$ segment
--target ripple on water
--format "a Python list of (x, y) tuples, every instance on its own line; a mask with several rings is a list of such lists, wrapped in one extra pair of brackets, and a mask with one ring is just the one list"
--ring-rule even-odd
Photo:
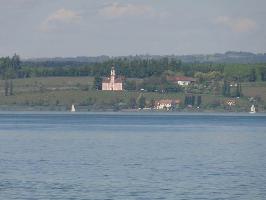
[(250, 116), (185, 115), (123, 114), (83, 114), (79, 115), (59, 114), (8, 114), (0, 115), (0, 199), (113, 199), (117, 200), (134, 199), (224, 199), (263, 200), (266, 195), (266, 157), (265, 153), (266, 145), (266, 116), (258, 116), (254, 118)]

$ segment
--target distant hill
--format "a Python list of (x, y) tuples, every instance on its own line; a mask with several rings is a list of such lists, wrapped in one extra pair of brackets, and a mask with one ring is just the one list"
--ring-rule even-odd
[(111, 57), (107, 56), (102, 55), (104, 56), (90, 57), (83, 56), (75, 57), (63, 57), (45, 58), (33, 58), (25, 59), (22, 61), (27, 62), (71, 62), (88, 63), (96, 63), (108, 61), (110, 58)]
[(24, 63), (37, 63), (35, 62), (42, 63), (58, 63), (58, 64), (62, 63), (66, 64), (67, 63), (71, 64), (76, 63), (82, 64), (89, 63), (100, 63), (115, 59), (143, 60), (151, 59), (158, 60), (164, 58), (180, 60), (184, 63), (241, 63), (239, 64), (248, 63), (266, 63), (266, 53), (261, 53), (257, 54), (249, 52), (243, 52), (229, 51), (224, 53), (208, 54), (181, 55), (143, 55), (127, 56), (123, 56), (111, 57), (103, 55), (104, 56), (90, 57), (83, 56), (81, 57), (66, 57), (44, 58), (32, 58), (23, 60)]
[[(266, 53), (262, 53), (258, 54), (247, 52), (241, 52), (229, 51), (225, 53), (208, 54), (186, 55), (178, 55), (158, 56), (148, 56), (150, 58), (155, 59), (159, 59), (163, 57), (167, 57), (173, 59), (180, 60), (185, 63), (238, 63), (242, 64), (247, 63), (265, 63), (266, 61)], [(138, 57), (147, 58), (147, 56), (140, 56)]]

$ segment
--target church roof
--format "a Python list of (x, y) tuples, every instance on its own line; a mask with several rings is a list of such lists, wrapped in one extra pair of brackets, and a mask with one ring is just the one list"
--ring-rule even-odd
[[(111, 79), (107, 77), (103, 79), (102, 83), (110, 83)], [(117, 77), (119, 78), (115, 78), (115, 83), (122, 83), (123, 82), (121, 77)]]
[(171, 76), (166, 78), (170, 81), (176, 82), (179, 81), (188, 81), (192, 82), (196, 81), (196, 79), (191, 77), (181, 76)]

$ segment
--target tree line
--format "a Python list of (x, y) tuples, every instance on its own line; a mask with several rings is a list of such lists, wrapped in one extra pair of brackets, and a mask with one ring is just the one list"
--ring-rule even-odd
[(20, 77), (23, 72), (21, 68), (21, 63), (20, 58), (19, 56), (15, 54), (13, 57), (6, 57), (0, 58), (0, 74), (1, 78), (5, 81), (5, 96), (12, 95), (13, 95), (13, 83), (12, 79)]
[(143, 78), (160, 76), (165, 72), (169, 71), (177, 74), (194, 77), (198, 78), (202, 82), (216, 79), (218, 80), (225, 79), (229, 81), (247, 81), (251, 82), (260, 81), (266, 81), (266, 64), (230, 64), (208, 63), (183, 63), (179, 60), (173, 58), (163, 57), (159, 59), (145, 59), (136, 57), (114, 58), (101, 62), (88, 63), (84, 62), (64, 61), (21, 61), (18, 55), (15, 54), (13, 57), (6, 57), (0, 58), (0, 74), (3, 80), (4, 79), (36, 77), (59, 76), (87, 76), (100, 77), (109, 76), (110, 70), (112, 65), (115, 65), (117, 74), (129, 78)]

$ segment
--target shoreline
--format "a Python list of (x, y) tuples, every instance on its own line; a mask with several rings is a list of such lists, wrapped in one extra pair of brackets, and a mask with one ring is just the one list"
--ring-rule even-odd
[(137, 113), (146, 114), (167, 114), (171, 115), (172, 113), (173, 115), (180, 114), (189, 114), (193, 115), (202, 114), (245, 114), (250, 116), (253, 115), (265, 115), (266, 113), (265, 111), (261, 111), (253, 114), (251, 114), (247, 111), (225, 110), (220, 109), (214, 110), (199, 109), (195, 110), (190, 109), (168, 110), (145, 109), (123, 109), (119, 110), (109, 109), (100, 110), (102, 109), (95, 110), (97, 109), (86, 109), (83, 107), (77, 107), (76, 112), (72, 112), (64, 106), (51, 107), (49, 106), (30, 106), (32, 107), (24, 106), (5, 106), (1, 105), (0, 108), (0, 114), (3, 113), (14, 113), (12, 112), (21, 113), (59, 113), (82, 114), (99, 113), (103, 113), (107, 114), (110, 113), (139, 114)]

